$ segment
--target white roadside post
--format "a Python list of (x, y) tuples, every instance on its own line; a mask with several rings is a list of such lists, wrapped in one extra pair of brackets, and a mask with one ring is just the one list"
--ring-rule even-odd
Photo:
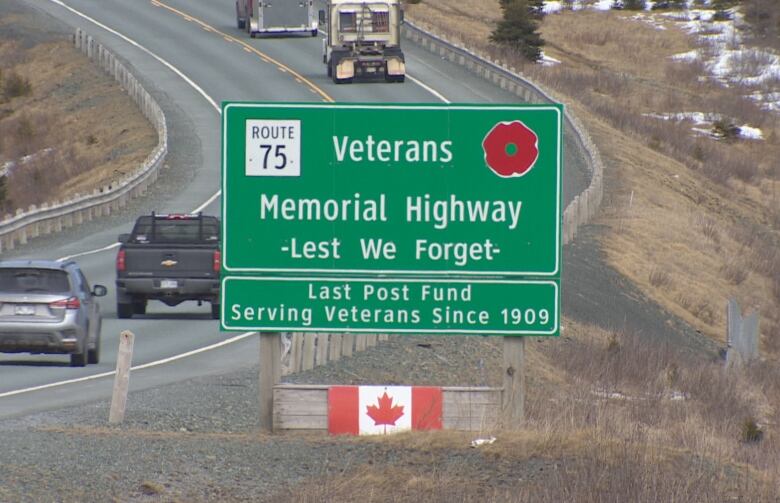
[(109, 423), (114, 424), (122, 422), (125, 414), (132, 358), (134, 339), (134, 334), (129, 331), (123, 331), (120, 336), (115, 377), (109, 419)]

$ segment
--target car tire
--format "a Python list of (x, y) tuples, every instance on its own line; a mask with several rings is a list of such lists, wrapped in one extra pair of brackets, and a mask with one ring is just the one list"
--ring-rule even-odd
[(142, 301), (137, 301), (133, 302), (133, 314), (143, 315), (146, 314), (147, 302), (146, 300), (140, 300)]
[(220, 320), (220, 304), (216, 303), (212, 303), (211, 306), (211, 313), (212, 319)]
[(95, 337), (95, 344), (94, 348), (87, 351), (87, 364), (98, 364), (100, 356), (100, 347), (101, 339), (100, 332), (98, 332)]
[(117, 303), (117, 314), (118, 318), (123, 319), (128, 319), (132, 317), (134, 309), (133, 304), (129, 303)]
[(70, 367), (82, 367), (86, 366), (87, 360), (87, 350), (83, 350), (79, 353), (74, 353), (70, 355)]

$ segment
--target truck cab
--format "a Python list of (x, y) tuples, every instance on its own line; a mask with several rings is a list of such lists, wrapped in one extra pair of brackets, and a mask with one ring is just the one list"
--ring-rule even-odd
[(403, 82), (405, 78), (405, 60), (400, 45), (400, 26), (402, 22), (403, 14), (399, 0), (327, 0), (326, 9), (320, 11), (319, 17), (326, 33), (323, 43), (323, 61), (326, 65), (328, 75), (336, 83), (350, 83), (356, 78), (367, 77), (382, 77), (389, 82)]

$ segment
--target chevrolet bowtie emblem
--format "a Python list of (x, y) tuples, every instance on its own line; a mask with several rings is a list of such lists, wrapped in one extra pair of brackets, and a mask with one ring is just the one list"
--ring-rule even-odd
[(174, 260), (168, 259), (161, 262), (161, 265), (167, 267), (171, 267), (177, 264), (178, 262)]

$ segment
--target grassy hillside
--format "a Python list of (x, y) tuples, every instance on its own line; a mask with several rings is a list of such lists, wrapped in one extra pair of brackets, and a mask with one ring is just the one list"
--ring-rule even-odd
[[(733, 295), (744, 306), (761, 311), (761, 361), (742, 369), (726, 371), (721, 361), (695, 362), (673, 345), (655, 343), (651, 336), (607, 331), (565, 320), (565, 335), (558, 339), (528, 339), (526, 421), (520, 432), (482, 432), (483, 438), (495, 433), (496, 443), (475, 449), (468, 447), (474, 436), (451, 433), (434, 435), (412, 434), (374, 441), (376, 461), (345, 473), (324, 473), (278, 498), (287, 501), (654, 501), (775, 501), (780, 487), (780, 446), (776, 429), (780, 421), (780, 192), (780, 130), (777, 116), (744, 97), (745, 89), (721, 84), (707, 74), (703, 64), (670, 57), (699, 48), (702, 41), (682, 30), (677, 22), (623, 12), (578, 11), (547, 15), (541, 25), (546, 54), (561, 62), (552, 66), (527, 65), (489, 46), (486, 39), (499, 15), (498, 1), (478, 0), (466, 6), (452, 0), (428, 0), (408, 6), (407, 17), (431, 30), (506, 61), (548, 89), (579, 116), (599, 146), (606, 165), (605, 202), (596, 222), (609, 263), (636, 284), (643, 292), (723, 346), (725, 340), (725, 301)], [(707, 124), (659, 118), (685, 112), (720, 114)], [(738, 135), (729, 124), (761, 129), (761, 140)], [(486, 368), (499, 364), (488, 357)]]
[(73, 47), (65, 34), (45, 34), (35, 27), (34, 15), (6, 12), (0, 19), (0, 168), (8, 168), (0, 178), (0, 217), (17, 209), (87, 193), (116, 179), (122, 174), (137, 169), (157, 143), (156, 132), (132, 101), (113, 79), (104, 74)]
[[(466, 22), (467, 13), (451, 0), (434, 0), (409, 6), (410, 19), (517, 66), (525, 75), (546, 87), (581, 118), (599, 146), (606, 163), (607, 188), (603, 210), (596, 223), (607, 226), (601, 241), (612, 265), (669, 310), (718, 342), (725, 341), (725, 306), (727, 298), (736, 297), (743, 307), (761, 310), (762, 349), (767, 357), (776, 358), (780, 349), (780, 185), (780, 131), (777, 112), (763, 110), (745, 95), (753, 91), (729, 82), (727, 87), (708, 74), (702, 62), (672, 57), (698, 48), (706, 52), (705, 41), (684, 31), (682, 23), (655, 13), (585, 10), (547, 15), (541, 23), (545, 54), (561, 62), (551, 66), (529, 65), (487, 44), (487, 37), (500, 13), (497, 0), (478, 0), (479, 17)], [(734, 134), (733, 125), (760, 128), (763, 139), (750, 139)], [(697, 124), (687, 118), (695, 112), (714, 115), (707, 124)], [(780, 88), (777, 78), (757, 86), (769, 90)], [(662, 118), (684, 113), (677, 121)], [(469, 31), (453, 32), (453, 27), (463, 26)]]

